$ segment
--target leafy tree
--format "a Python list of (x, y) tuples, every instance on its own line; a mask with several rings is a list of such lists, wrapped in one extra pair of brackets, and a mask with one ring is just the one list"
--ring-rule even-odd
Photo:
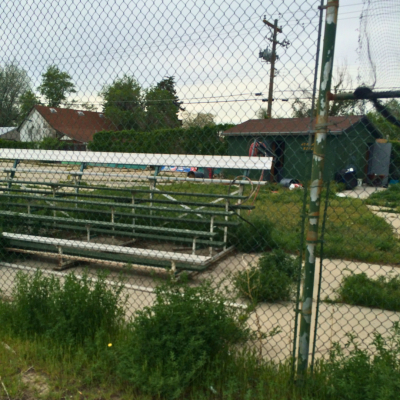
[(14, 126), (19, 119), (20, 110), (19, 109), (19, 101), (21, 96), (30, 89), (30, 81), (27, 72), (13, 63), (7, 63), (4, 67), (0, 67), (0, 126)]
[(257, 119), (269, 119), (268, 112), (269, 111), (265, 108), (261, 108), (257, 111), (256, 115)]
[(175, 87), (174, 77), (169, 77), (160, 81), (156, 86), (151, 88), (146, 91), (145, 102), (146, 102), (147, 122), (147, 130), (163, 129), (170, 128), (175, 128), (180, 126), (180, 122), (178, 118), (178, 113), (181, 108), (181, 104), (177, 95)]
[[(374, 125), (378, 128), (385, 138), (389, 137), (389, 139), (400, 141), (400, 128), (392, 124), (388, 121), (378, 112), (374, 111), (367, 114), (368, 118), (372, 121)], [(386, 103), (385, 106), (391, 113), (395, 117), (400, 120), (400, 103), (397, 99), (392, 99)]]
[(199, 127), (202, 128), (206, 126), (212, 126), (216, 125), (214, 120), (215, 116), (213, 114), (209, 113), (194, 113), (186, 112), (183, 116), (183, 128)]
[(64, 103), (68, 95), (72, 93), (76, 93), (74, 85), (69, 74), (60, 70), (57, 66), (51, 64), (47, 69), (42, 75), (42, 84), (38, 88), (40, 93), (46, 100), (47, 105), (50, 107), (58, 107)]
[(21, 123), (28, 115), (30, 111), (35, 105), (40, 104), (40, 100), (36, 95), (30, 88), (29, 90), (28, 90), (20, 96), (19, 100), (20, 104), (20, 109), (19, 118), (18, 122)]
[[(356, 100), (346, 100), (344, 101), (331, 101), (329, 108), (329, 116), (341, 116), (362, 114), (363, 112), (362, 101)], [(348, 74), (346, 65), (338, 68), (335, 75), (333, 76), (332, 89), (332, 93), (336, 94), (343, 92), (350, 91), (352, 87), (352, 80), (349, 74)], [(312, 95), (308, 91), (304, 90), (302, 95), (307, 99), (296, 98), (292, 105), (293, 115), (294, 118), (309, 118), (312, 116), (311, 101)], [(313, 116), (316, 116), (316, 107), (315, 107)]]
[(145, 130), (146, 124), (143, 95), (142, 90), (139, 84), (134, 78), (124, 74), (124, 77), (115, 79), (111, 85), (104, 86), (100, 94), (104, 101), (103, 107), (103, 111), (108, 118), (121, 130), (126, 129), (131, 129), (141, 131)]

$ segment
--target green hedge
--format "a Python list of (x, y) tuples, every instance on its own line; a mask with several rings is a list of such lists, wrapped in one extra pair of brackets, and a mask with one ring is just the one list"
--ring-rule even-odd
[(200, 128), (196, 127), (185, 129), (181, 128), (173, 129), (156, 130), (149, 132), (138, 132), (130, 130), (119, 131), (117, 132), (107, 131), (99, 132), (94, 135), (93, 141), (89, 143), (88, 150), (95, 151), (128, 152), (133, 153), (154, 153), (177, 154), (197, 154), (220, 155), (226, 155), (228, 147), (226, 141), (218, 134), (228, 129), (233, 125), (224, 124)]
[(37, 149), (37, 143), (35, 142), (23, 142), (8, 140), (0, 139), (0, 148), (4, 148), (21, 149)]

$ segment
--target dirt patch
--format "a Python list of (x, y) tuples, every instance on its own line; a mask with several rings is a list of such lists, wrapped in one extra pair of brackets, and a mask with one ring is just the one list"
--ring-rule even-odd
[(22, 374), (21, 379), (22, 383), (26, 386), (30, 394), (37, 396), (47, 396), (49, 393), (49, 389), (48, 380), (46, 376), (42, 374), (38, 373), (33, 369), (29, 369), (28, 371)]

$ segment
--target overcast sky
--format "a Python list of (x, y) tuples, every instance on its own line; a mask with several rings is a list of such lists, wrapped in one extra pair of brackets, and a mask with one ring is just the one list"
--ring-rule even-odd
[[(311, 91), (313, 84), (320, 0), (245, 1), (221, 0), (213, 1), (167, 0), (145, 1), (101, 0), (19, 0), (3, 0), (0, 4), (0, 64), (15, 62), (28, 71), (34, 89), (39, 85), (41, 75), (49, 65), (54, 64), (70, 74), (79, 93), (74, 98), (79, 101), (100, 102), (98, 94), (102, 87), (125, 73), (134, 76), (144, 88), (154, 85), (165, 76), (175, 76), (179, 96), (189, 111), (210, 112), (217, 116), (218, 121), (240, 122), (254, 117), (257, 110), (266, 104), (261, 101), (261, 97), (267, 97), (270, 65), (257, 58), (259, 50), (270, 46), (271, 30), (262, 23), (264, 14), (271, 23), (276, 18), (284, 33), (278, 34), (278, 41), (289, 40), (290, 46), (286, 49), (278, 45), (274, 99), (274, 114), (284, 117), (291, 117), (290, 104), (296, 96), (304, 96), (303, 90)], [(335, 66), (346, 65), (356, 87), (360, 58), (358, 54), (361, 13), (364, 9), (364, 22), (371, 8), (375, 17), (368, 19), (368, 32), (374, 33), (371, 47), (376, 60), (379, 78), (375, 86), (388, 87), (400, 86), (398, 79), (398, 50), (394, 48), (396, 40), (388, 41), (385, 21), (390, 20), (399, 32), (400, 2), (396, 0), (370, 0), (370, 9), (366, 7), (367, 0), (340, 0), (340, 5)], [(362, 57), (364, 78), (372, 79), (363, 52)], [(390, 71), (383, 67), (381, 54), (385, 60), (390, 59)], [(263, 96), (255, 97), (256, 92), (262, 92)], [(393, 55), (388, 54), (388, 49), (393, 49)]]

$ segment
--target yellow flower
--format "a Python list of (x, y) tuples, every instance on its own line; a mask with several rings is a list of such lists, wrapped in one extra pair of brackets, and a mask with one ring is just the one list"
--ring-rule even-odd
[(108, 347), (112, 347), (112, 343), (110, 343), (109, 342)]

